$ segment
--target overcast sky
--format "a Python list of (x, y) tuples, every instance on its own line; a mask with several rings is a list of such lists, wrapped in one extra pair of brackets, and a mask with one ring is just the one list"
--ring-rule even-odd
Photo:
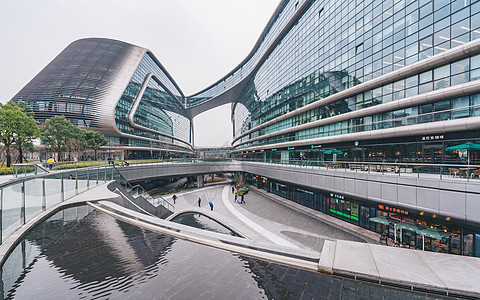
[[(88, 0), (76, 1), (54, 0), (0, 0), (0, 11), (0, 102), (6, 103), (45, 66), (72, 41), (88, 37), (101, 37), (117, 39), (150, 49), (161, 62), (187, 96), (199, 91), (224, 76), (243, 60), (253, 47), (280, 0), (121, 0)], [(220, 146), (231, 140), (232, 130), (230, 119), (230, 104), (195, 117), (195, 146)]]

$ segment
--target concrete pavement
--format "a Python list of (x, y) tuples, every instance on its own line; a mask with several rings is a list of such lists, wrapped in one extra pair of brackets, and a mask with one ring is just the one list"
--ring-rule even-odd
[[(318, 270), (326, 273), (403, 287), (409, 289), (453, 295), (480, 297), (480, 258), (429, 252), (379, 245), (375, 243), (378, 239), (378, 235), (359, 227), (312, 210), (272, 194), (253, 188), (245, 197), (246, 204), (234, 204), (234, 197), (231, 191), (231, 186), (208, 187), (177, 194), (176, 213), (193, 209), (209, 214), (208, 202), (213, 200), (215, 213), (222, 216), (222, 219), (239, 225), (249, 238), (271, 243), (280, 247), (287, 247), (318, 252), (320, 256)], [(199, 196), (202, 200), (201, 207), (196, 203)]]

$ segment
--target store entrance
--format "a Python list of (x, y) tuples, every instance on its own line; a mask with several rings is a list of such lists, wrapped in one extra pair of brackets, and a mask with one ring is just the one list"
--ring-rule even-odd
[(443, 146), (440, 142), (440, 144), (432, 144), (424, 145), (423, 150), (423, 159), (424, 163), (435, 163), (442, 164), (443, 160)]

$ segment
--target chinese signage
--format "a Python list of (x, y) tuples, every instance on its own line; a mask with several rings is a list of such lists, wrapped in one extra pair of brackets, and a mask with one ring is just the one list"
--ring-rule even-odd
[(409, 212), (406, 210), (404, 210), (396, 208), (389, 206), (382, 205), (378, 205), (378, 209), (385, 211), (387, 211), (401, 214), (408, 215), (409, 215)]
[(343, 200), (345, 199), (344, 195), (332, 194), (330, 194), (330, 197), (339, 199)]
[(436, 140), (440, 140), (444, 139), (444, 135), (437, 135), (433, 136), (434, 135), (430, 136), (424, 136), (422, 137), (422, 141)]

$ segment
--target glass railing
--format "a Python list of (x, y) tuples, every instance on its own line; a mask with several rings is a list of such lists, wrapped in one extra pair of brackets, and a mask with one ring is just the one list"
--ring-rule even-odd
[(51, 164), (45, 162), (39, 163), (33, 163), (13, 164), (13, 177), (17, 178), (29, 176), (56, 172), (57, 171), (63, 171), (67, 169), (72, 169), (92, 167), (97, 166), (112, 165), (121, 167), (126, 166), (130, 166), (144, 164), (173, 163), (187, 163), (218, 162), (231, 161), (231, 159), (224, 158), (218, 159), (209, 159), (187, 158), (180, 158), (178, 159), (153, 159), (131, 160), (115, 160), (110, 162), (106, 161), (69, 161), (55, 162)]
[(150, 195), (147, 194), (143, 197), (154, 206), (156, 207), (160, 206), (160, 205), (164, 207), (172, 213), (173, 213), (175, 209), (174, 205), (173, 205), (166, 200), (162, 197), (160, 196), (154, 197)]
[(136, 185), (132, 186), (121, 174), (117, 169), (122, 167), (114, 167), (115, 172), (112, 178), (121, 184), (128, 193), (134, 197), (142, 196), (146, 200), (154, 206), (157, 207), (161, 205), (171, 212), (173, 213), (175, 208), (172, 204), (167, 201), (161, 196), (154, 197), (148, 194), (144, 188), (140, 185)]
[(474, 180), (480, 182), (480, 165), (476, 164), (453, 164), (415, 163), (381, 162), (371, 161), (367, 162), (353, 161), (325, 161), (307, 160), (286, 160), (266, 159), (262, 160), (246, 159), (242, 159), (238, 161), (266, 164), (274, 164), (289, 165), (308, 168), (321, 168), (348, 171), (374, 173), (377, 174), (394, 174), (400, 176), (408, 176), (433, 178), (442, 179)]
[(96, 186), (119, 177), (118, 173), (113, 167), (106, 165), (80, 169), (72, 169), (53, 173), (27, 177), (20, 179), (14, 179), (6, 183), (0, 184), (0, 218), (1, 234), (0, 239), (2, 243), (12, 234), (22, 226), (39, 214), (58, 204), (71, 198)]

